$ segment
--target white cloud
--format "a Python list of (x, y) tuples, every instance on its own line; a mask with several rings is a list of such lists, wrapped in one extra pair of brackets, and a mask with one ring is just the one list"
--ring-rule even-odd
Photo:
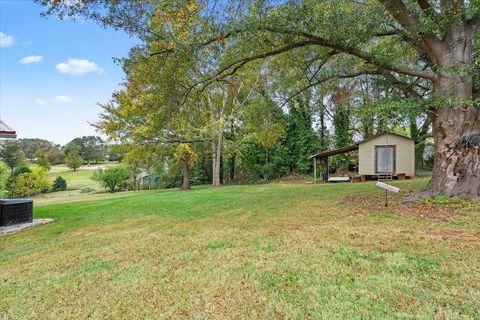
[(67, 104), (73, 102), (73, 98), (67, 96), (61, 95), (54, 97), (53, 100), (59, 103)]
[(14, 44), (14, 40), (13, 36), (5, 34), (2, 32), (0, 32), (0, 47), (8, 47)]
[(46, 101), (44, 99), (38, 98), (33, 101), (38, 105), (46, 105)]
[(18, 63), (25, 64), (37, 63), (43, 60), (43, 57), (40, 55), (30, 55), (32, 56), (27, 56), (23, 58)]
[(68, 62), (64, 62), (57, 64), (55, 68), (62, 74), (66, 74), (83, 75), (89, 73), (95, 73), (100, 74), (104, 73), (103, 69), (96, 64), (92, 62), (85, 59), (79, 59), (73, 58), (66, 61)]

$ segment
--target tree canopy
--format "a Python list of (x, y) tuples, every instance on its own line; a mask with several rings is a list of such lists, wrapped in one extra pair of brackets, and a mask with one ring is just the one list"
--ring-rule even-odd
[[(258, 1), (193, 1), (189, 0), (161, 1), (140, 0), (133, 2), (97, 0), (84, 0), (72, 2), (35, 0), (45, 6), (45, 14), (55, 14), (62, 18), (83, 16), (107, 26), (122, 29), (144, 40), (124, 62), (127, 76), (126, 89), (115, 97), (117, 105), (131, 103), (130, 111), (123, 113), (111, 106), (106, 113), (118, 119), (117, 133), (138, 124), (135, 136), (164, 132), (166, 119), (182, 114), (187, 117), (174, 123), (183, 136), (191, 118), (208, 114), (210, 100), (217, 108), (222, 105), (221, 91), (231, 94), (231, 89), (255, 74), (265, 78), (249, 98), (253, 101), (258, 97), (283, 107), (299, 95), (311, 92), (321, 106), (321, 137), (326, 131), (325, 114), (330, 112), (337, 132), (336, 145), (342, 145), (355, 136), (352, 120), (361, 123), (364, 136), (373, 134), (370, 126), (376, 123), (378, 128), (386, 128), (404, 113), (409, 121), (410, 133), (419, 143), (424, 141), (431, 123), (436, 152), (432, 178), (425, 194), (480, 198), (480, 147), (479, 86), (479, 45), (480, 1), (406, 0), (378, 0), (352, 1), (348, 0)], [(215, 165), (223, 142), (220, 138), (228, 128), (222, 124), (226, 119), (221, 116), (213, 119), (220, 124), (222, 135), (205, 135), (214, 142), (213, 169), (214, 181), (218, 169)], [(354, 92), (345, 108), (337, 97), (350, 88)], [(150, 117), (136, 117), (142, 105), (150, 105)], [(358, 92), (364, 92), (362, 104), (358, 103)], [(207, 126), (199, 126), (202, 136)], [(250, 88), (258, 85), (248, 81)], [(364, 107), (355, 110), (351, 105)], [(246, 119), (239, 114), (236, 119)]]

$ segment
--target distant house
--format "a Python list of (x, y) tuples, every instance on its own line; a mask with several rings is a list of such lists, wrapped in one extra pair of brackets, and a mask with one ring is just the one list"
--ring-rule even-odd
[(328, 181), (328, 157), (333, 155), (342, 154), (354, 151), (358, 151), (358, 174), (365, 177), (381, 175), (382, 174), (391, 174), (393, 177), (402, 174), (408, 177), (415, 176), (415, 144), (413, 139), (397, 134), (390, 132), (382, 132), (359, 142), (351, 146), (346, 147), (321, 153), (309, 157), (314, 159), (314, 164), (315, 178), (316, 180), (316, 172), (317, 162), (319, 162), (322, 168), (322, 179)]
[(14, 139), (17, 137), (16, 132), (15, 130), (14, 130), (6, 124), (1, 120), (0, 121), (0, 138), (10, 138)]

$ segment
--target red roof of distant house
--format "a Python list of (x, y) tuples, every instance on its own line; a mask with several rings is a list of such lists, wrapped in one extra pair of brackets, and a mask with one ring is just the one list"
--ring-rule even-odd
[(0, 138), (6, 138), (10, 137), (15, 138), (16, 136), (16, 131), (14, 130), (6, 124), (1, 120), (0, 121)]

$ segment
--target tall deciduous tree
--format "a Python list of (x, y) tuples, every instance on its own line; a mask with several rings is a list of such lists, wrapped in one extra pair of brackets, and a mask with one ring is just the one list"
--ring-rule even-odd
[[(236, 119), (237, 113), (243, 111), (246, 104), (251, 98), (257, 83), (247, 85), (248, 81), (241, 81), (236, 77), (231, 77), (228, 82), (206, 89), (203, 94), (206, 96), (206, 109), (210, 116), (210, 122), (204, 124), (209, 130), (209, 135), (212, 146), (212, 187), (219, 187), (221, 183), (221, 168), (222, 154), (224, 146), (224, 137), (227, 125)], [(244, 77), (248, 80), (247, 76)]]
[(48, 158), (48, 156), (46, 152), (40, 149), (35, 153), (36, 158), (35, 163), (39, 166), (43, 167), (46, 171), (49, 171), (51, 168), (51, 164)]
[(88, 163), (93, 162), (98, 163), (98, 161), (104, 160), (106, 152), (106, 147), (103, 141), (100, 137), (96, 136), (82, 136), (74, 139), (65, 146), (65, 152), (67, 155), (72, 151), (77, 152), (84, 161)]
[[(101, 118), (95, 125), (112, 139), (131, 146), (130, 151), (134, 148), (139, 151), (143, 146), (156, 147), (164, 156), (167, 152), (170, 157), (181, 163), (183, 179), (182, 189), (190, 189), (193, 153), (184, 151), (179, 157), (179, 149), (193, 151), (189, 145), (207, 140), (208, 134), (204, 124), (210, 121), (205, 95), (199, 94), (191, 95), (187, 97), (183, 95), (185, 83), (195, 78), (194, 54), (190, 52), (179, 53), (173, 57), (151, 59), (147, 51), (157, 50), (157, 42), (152, 38), (147, 38), (144, 47), (139, 47), (132, 50), (128, 58), (123, 60), (122, 64), (126, 76), (126, 80), (121, 91), (116, 92), (110, 102), (102, 106), (103, 110)], [(165, 33), (165, 29), (175, 29), (179, 32), (183, 31), (182, 24), (190, 24), (189, 7), (185, 10), (161, 19), (159, 14), (160, 21), (153, 19), (149, 22), (157, 35)], [(130, 162), (138, 163), (139, 159), (134, 152), (129, 155)]]

